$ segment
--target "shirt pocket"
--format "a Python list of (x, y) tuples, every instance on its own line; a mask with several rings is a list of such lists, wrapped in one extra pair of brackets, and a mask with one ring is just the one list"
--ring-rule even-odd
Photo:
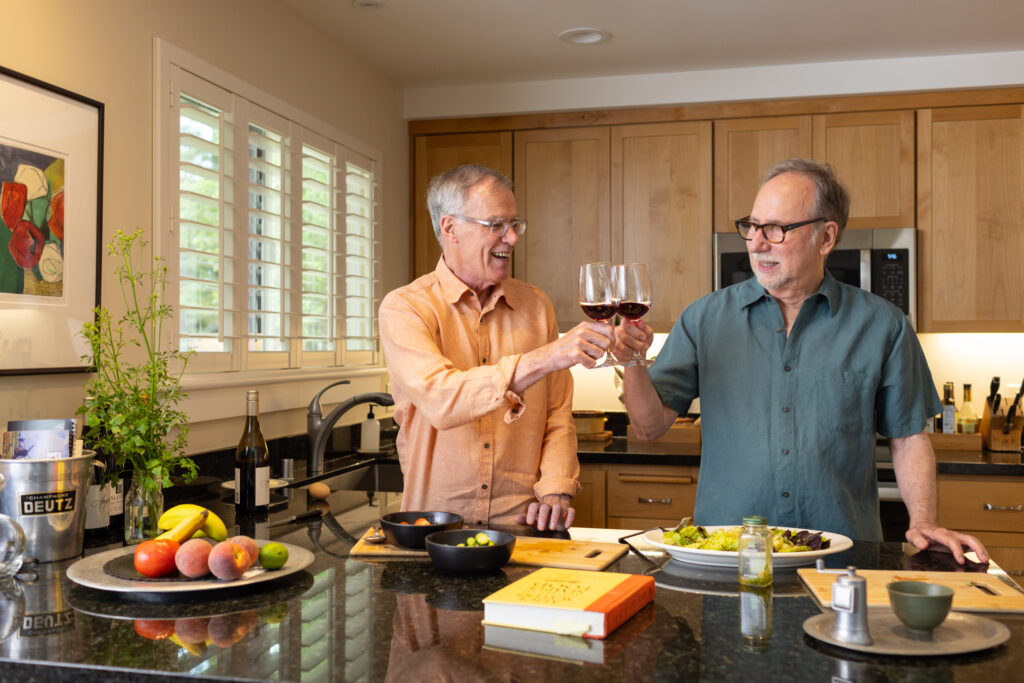
[(814, 413), (823, 432), (862, 436), (866, 434), (873, 435), (875, 430), (873, 384), (867, 374), (850, 370), (821, 370), (816, 378), (814, 396)]

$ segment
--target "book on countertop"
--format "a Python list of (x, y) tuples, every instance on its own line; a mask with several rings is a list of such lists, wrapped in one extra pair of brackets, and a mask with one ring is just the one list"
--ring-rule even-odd
[(484, 649), (528, 655), (579, 664), (606, 665), (625, 650), (628, 645), (654, 622), (655, 608), (648, 604), (638, 612), (610, 636), (604, 639), (586, 638), (502, 626), (484, 625)]
[(495, 592), (484, 599), (484, 625), (508, 627), (598, 639), (606, 637), (654, 598), (655, 584), (653, 577), (630, 574), (544, 567)]
[(75, 419), (37, 419), (35, 420), (12, 420), (7, 422), (7, 430), (3, 436), (2, 455), (3, 459), (45, 459), (66, 458), (71, 455), (75, 439)]

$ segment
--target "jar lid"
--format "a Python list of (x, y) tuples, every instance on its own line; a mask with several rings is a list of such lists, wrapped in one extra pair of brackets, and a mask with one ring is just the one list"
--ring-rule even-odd
[(768, 522), (766, 517), (757, 515), (743, 516), (743, 525), (767, 525)]

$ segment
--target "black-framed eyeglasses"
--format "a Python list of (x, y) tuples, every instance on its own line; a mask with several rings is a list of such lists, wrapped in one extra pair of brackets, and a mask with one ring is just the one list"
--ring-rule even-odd
[(510, 220), (498, 219), (500, 220), (485, 220), (454, 214), (450, 214), (455, 218), (466, 221), (473, 222), (488, 228), (491, 233), (503, 237), (508, 231), (511, 228), (516, 234), (521, 236), (525, 231), (527, 226), (526, 221), (517, 217)]
[(759, 229), (767, 242), (779, 244), (783, 242), (788, 231), (807, 225), (822, 221), (827, 219), (822, 217), (786, 225), (767, 224), (763, 225), (753, 222), (747, 217), (735, 221), (736, 230), (743, 239), (749, 241), (753, 238), (753, 232)]

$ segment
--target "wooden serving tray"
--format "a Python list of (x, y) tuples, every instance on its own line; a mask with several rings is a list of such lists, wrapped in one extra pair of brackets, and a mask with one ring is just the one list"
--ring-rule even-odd
[[(976, 572), (947, 572), (868, 570), (858, 570), (856, 574), (867, 579), (867, 603), (869, 607), (889, 607), (889, 600), (886, 585), (891, 582), (905, 580), (924, 581), (948, 586), (954, 590), (952, 610), (966, 612), (991, 612), (1024, 613), (1024, 593), (1014, 589), (995, 576)], [(822, 606), (830, 607), (832, 586), (838, 575), (833, 573), (820, 573), (814, 568), (800, 568), (797, 573)]]
[[(589, 570), (603, 570), (628, 551), (626, 544), (529, 537), (516, 537), (516, 544), (509, 563), (530, 566), (543, 566)], [(361, 559), (381, 559), (424, 558), (428, 557), (427, 551), (402, 548), (387, 543), (373, 544), (364, 540), (369, 530), (359, 540), (349, 553), (351, 557)]]

